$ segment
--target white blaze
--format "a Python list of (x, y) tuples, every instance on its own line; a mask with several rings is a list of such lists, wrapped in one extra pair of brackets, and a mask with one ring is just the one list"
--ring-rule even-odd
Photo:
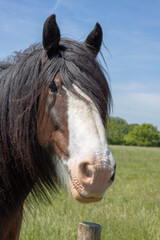
[(85, 157), (94, 158), (94, 156), (98, 156), (99, 160), (102, 164), (106, 164), (114, 168), (115, 164), (115, 161), (110, 150), (108, 145), (104, 126), (102, 120), (98, 111), (96, 107), (89, 97), (84, 94), (79, 88), (75, 87), (76, 89), (83, 97), (91, 102), (91, 106), (87, 104), (83, 100), (79, 99), (72, 94), (67, 90), (66, 90), (68, 98), (68, 118), (69, 140), (69, 150), (70, 158), (67, 165), (76, 165)]

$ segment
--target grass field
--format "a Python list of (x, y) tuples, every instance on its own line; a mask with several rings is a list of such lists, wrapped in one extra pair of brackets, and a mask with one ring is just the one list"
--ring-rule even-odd
[(146, 148), (119, 146), (111, 146), (112, 152), (117, 162), (117, 169), (116, 178), (114, 184), (106, 193), (104, 199), (100, 202), (87, 205), (80, 204), (74, 200), (72, 196), (69, 196), (63, 192), (54, 199), (52, 205), (46, 204), (41, 204), (35, 207), (31, 214), (29, 210), (26, 211), (21, 233), (20, 240), (76, 240), (77, 234), (78, 222), (83, 221), (94, 222), (102, 225), (102, 240), (160, 240), (160, 148)]

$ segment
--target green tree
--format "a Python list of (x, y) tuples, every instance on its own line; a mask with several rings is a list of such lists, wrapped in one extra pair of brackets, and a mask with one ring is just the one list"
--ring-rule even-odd
[(115, 124), (111, 122), (109, 122), (107, 126), (106, 132), (108, 141), (109, 144), (120, 145), (124, 144), (124, 135), (121, 130), (120, 127)]
[(122, 133), (127, 134), (129, 131), (129, 125), (126, 120), (123, 119), (118, 117), (110, 117), (109, 122), (117, 126), (118, 126)]
[(139, 126), (139, 124), (129, 124), (129, 130), (128, 128), (129, 131), (127, 132), (134, 130), (132, 129), (136, 126)]
[(160, 134), (157, 129), (157, 128), (150, 124), (143, 124), (141, 125), (135, 126), (125, 137), (125, 141), (127, 145), (144, 146), (153, 146), (157, 147), (160, 146)]

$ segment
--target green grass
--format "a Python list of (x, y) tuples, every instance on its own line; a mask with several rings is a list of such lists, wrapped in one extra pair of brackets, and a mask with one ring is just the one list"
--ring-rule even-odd
[(35, 207), (31, 214), (27, 208), (21, 232), (20, 240), (75, 240), (77, 237), (78, 222), (83, 221), (94, 222), (102, 225), (102, 240), (160, 240), (160, 148), (147, 148), (118, 146), (111, 146), (112, 153), (117, 162), (117, 170), (115, 182), (107, 192), (103, 200), (98, 203), (95, 203), (87, 205), (81, 204), (75, 201), (72, 196), (69, 196), (63, 192), (54, 199), (53, 200), (52, 205), (46, 204), (41, 204)]

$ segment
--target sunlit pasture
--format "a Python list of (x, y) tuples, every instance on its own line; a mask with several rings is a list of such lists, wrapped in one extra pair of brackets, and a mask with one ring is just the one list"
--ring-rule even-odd
[(115, 182), (107, 192), (103, 200), (98, 203), (88, 204), (81, 204), (75, 201), (71, 195), (66, 194), (63, 190), (56, 197), (52, 196), (52, 204), (46, 203), (40, 203), (38, 206), (35, 202), (32, 205), (26, 204), (25, 208), (24, 219), (21, 233), (20, 240), (75, 240), (77, 237), (78, 222), (83, 221), (94, 222), (102, 225), (102, 240), (156, 240), (160, 239), (160, 148), (143, 148), (137, 147), (111, 146), (112, 152), (117, 162), (117, 169)]

